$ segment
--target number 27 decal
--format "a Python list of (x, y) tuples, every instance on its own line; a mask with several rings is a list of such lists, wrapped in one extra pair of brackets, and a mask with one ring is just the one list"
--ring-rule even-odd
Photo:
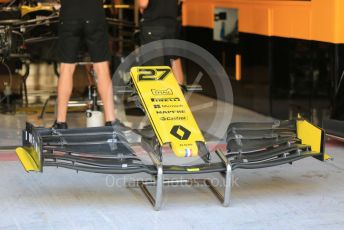
[(139, 71), (138, 80), (141, 81), (153, 81), (158, 80), (160, 81), (165, 79), (166, 77), (171, 71), (170, 69), (157, 69), (144, 68), (137, 70)]

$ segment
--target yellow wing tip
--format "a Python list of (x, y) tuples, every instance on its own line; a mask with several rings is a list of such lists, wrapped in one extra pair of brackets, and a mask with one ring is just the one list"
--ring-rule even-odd
[(324, 154), (324, 161), (333, 160), (333, 157), (332, 156), (328, 154)]
[(37, 164), (32, 157), (28, 150), (22, 147), (18, 147), (16, 150), (16, 153), (24, 168), (27, 172), (29, 172), (34, 171), (39, 172), (40, 170)]

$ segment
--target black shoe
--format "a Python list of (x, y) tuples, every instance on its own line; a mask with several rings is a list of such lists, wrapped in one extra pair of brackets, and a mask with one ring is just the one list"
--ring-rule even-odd
[(55, 121), (52, 127), (52, 128), (57, 129), (68, 129), (68, 126), (66, 122), (59, 122)]
[(105, 124), (105, 126), (109, 127), (115, 125), (117, 122), (117, 120), (113, 121), (107, 121)]
[(113, 127), (123, 129), (127, 129), (127, 127), (122, 123), (118, 120), (117, 119), (113, 121), (107, 121), (105, 124), (105, 126), (109, 127)]
[(107, 121), (105, 124), (105, 126), (109, 127), (113, 127), (114, 129), (119, 130), (122, 132), (130, 131), (130, 128), (126, 126), (121, 122), (117, 119), (113, 121)]

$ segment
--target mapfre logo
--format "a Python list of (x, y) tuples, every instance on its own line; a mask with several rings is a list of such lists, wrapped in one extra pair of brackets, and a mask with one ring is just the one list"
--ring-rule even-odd
[(173, 93), (172, 89), (168, 88), (169, 89), (158, 89), (160, 90), (156, 89), (152, 89), (151, 91), (153, 95), (173, 95)]

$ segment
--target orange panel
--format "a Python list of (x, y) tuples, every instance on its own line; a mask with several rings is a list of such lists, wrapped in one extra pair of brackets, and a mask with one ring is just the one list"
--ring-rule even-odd
[(334, 27), (335, 21), (335, 11), (334, 5), (336, 0), (315, 0), (313, 1), (312, 2), (312, 20), (311, 35), (311, 39), (314, 40), (332, 42), (336, 43), (335, 32), (335, 25)]
[[(311, 29), (311, 11), (309, 7), (302, 7), (290, 6), (288, 7), (275, 7), (272, 9), (273, 13), (272, 18), (272, 30), (274, 36), (287, 37), (299, 38), (304, 39), (310, 39), (311, 37), (310, 33)], [(294, 12), (291, 14), (290, 12)]]
[(290, 0), (184, 0), (183, 17), (183, 25), (188, 26), (195, 26), (200, 27), (213, 28), (213, 9), (216, 7), (235, 8), (239, 8), (239, 31), (242, 32), (258, 34), (269, 36), (277, 36), (313, 40), (336, 43), (344, 43), (344, 0), (314, 0), (310, 1)]
[[(269, 35), (271, 34), (270, 17), (271, 12), (268, 8), (260, 7), (250, 7), (245, 5), (245, 6), (239, 8), (239, 29), (241, 32), (245, 32), (250, 33), (251, 31), (255, 31), (255, 33), (260, 34), (264, 34)], [(240, 20), (241, 18), (245, 18), (245, 20)]]
[(335, 37), (335, 41), (333, 42), (340, 43), (344, 43), (344, 1), (342, 0), (337, 0), (334, 6), (335, 12), (335, 16), (334, 21), (335, 21), (334, 25)]
[(189, 1), (191, 2), (187, 2), (183, 3), (183, 18), (182, 16), (184, 26), (196, 26), (204, 27), (213, 28), (213, 10), (212, 3), (210, 2), (201, 3), (197, 2), (197, 4), (195, 4), (196, 2)]

